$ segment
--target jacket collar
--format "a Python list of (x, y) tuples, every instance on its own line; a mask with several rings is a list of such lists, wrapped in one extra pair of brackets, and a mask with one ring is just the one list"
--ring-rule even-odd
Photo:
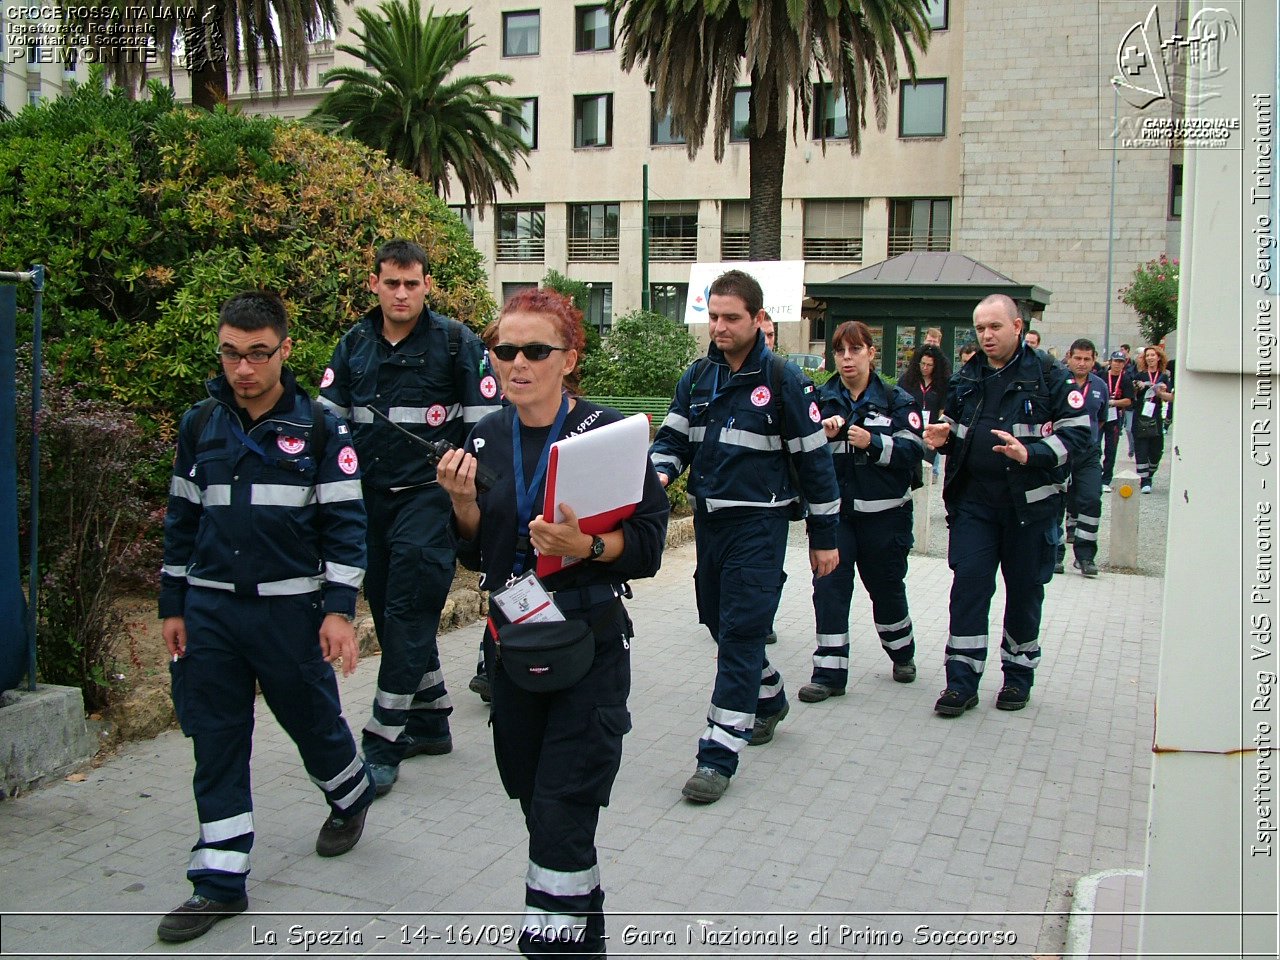
[[(284, 389), (279, 400), (256, 424), (273, 419), (287, 419), (295, 412), (300, 402), (310, 403), (309, 397), (298, 384), (295, 376), (287, 366), (282, 366), (280, 382)], [(247, 414), (237, 401), (224, 373), (219, 375), (206, 382), (207, 393), (217, 401), (225, 405), (247, 425)]]
[[(426, 339), (428, 331), (438, 325), (429, 307), (424, 305), (423, 312), (411, 333), (396, 345), (396, 349), (416, 353), (422, 353), (427, 347)], [(383, 335), (383, 315), (380, 306), (375, 306), (362, 317), (360, 322), (363, 326), (363, 335), (376, 341), (385, 339)]]
[[(773, 356), (765, 344), (763, 332), (757, 330), (755, 343), (739, 369), (732, 376), (759, 374), (768, 361), (766, 355)], [(725, 358), (723, 351), (712, 342), (708, 348), (707, 357), (711, 362), (728, 367), (728, 362)]]

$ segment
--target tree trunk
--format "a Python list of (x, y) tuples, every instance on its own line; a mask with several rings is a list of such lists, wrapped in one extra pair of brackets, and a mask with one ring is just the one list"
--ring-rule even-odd
[(782, 190), (786, 150), (786, 132), (785, 117), (775, 104), (762, 105), (770, 119), (767, 129), (761, 135), (755, 132), (754, 113), (756, 106), (753, 101), (752, 108), (751, 136), (749, 141), (750, 219), (749, 257), (753, 261), (773, 261), (781, 259), (781, 218)]
[(184, 30), (184, 41), (191, 84), (192, 106), (211, 111), (219, 104), (225, 104), (228, 99), (228, 63), (225, 42), (221, 28), (216, 19), (194, 22)]

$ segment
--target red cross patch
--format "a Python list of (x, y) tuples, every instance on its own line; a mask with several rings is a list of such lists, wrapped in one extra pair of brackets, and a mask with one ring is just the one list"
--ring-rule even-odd
[(495, 397), (497, 393), (497, 386), (495, 378), (491, 376), (486, 376), (480, 381), (479, 390), (483, 397), (487, 399), (491, 399)]
[(1068, 405), (1077, 410), (1082, 408), (1085, 403), (1085, 399), (1082, 393), (1076, 390), (1073, 390), (1068, 393), (1067, 399)]
[(1046, 437), (1050, 436), (1053, 432), (1053, 425), (1050, 421), (1042, 425), (1041, 430), (1042, 435)]
[(302, 439), (280, 435), (277, 440), (278, 447), (285, 453), (292, 455), (299, 453), (304, 449), (306, 443)]
[(346, 446), (338, 453), (337, 462), (339, 467), (346, 475), (352, 475), (358, 470), (358, 460), (356, 452), (352, 446)]
[(325, 388), (329, 386), (334, 382), (335, 376), (332, 368), (326, 367), (320, 383), (320, 388)]
[(809, 416), (812, 422), (817, 423), (821, 423), (821, 414), (816, 402), (811, 402), (809, 406)]
[(427, 410), (426, 417), (427, 424), (434, 427), (440, 426), (446, 420), (446, 411), (443, 405), (438, 404), (434, 404)]
[(750, 398), (753, 405), (760, 407), (767, 405), (771, 399), (771, 393), (768, 387), (764, 386), (758, 386), (752, 393)]
[(914, 411), (910, 411), (908, 415), (908, 422), (913, 429), (920, 430), (922, 427), (922, 423), (920, 415)]

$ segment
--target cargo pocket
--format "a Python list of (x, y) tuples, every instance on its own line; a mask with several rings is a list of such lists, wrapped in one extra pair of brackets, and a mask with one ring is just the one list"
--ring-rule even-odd
[(169, 666), (171, 678), (171, 696), (179, 726), (185, 737), (191, 737), (196, 732), (193, 728), (191, 721), (191, 710), (188, 698), (185, 679), (186, 669), (186, 658), (173, 659)]
[(613, 785), (620, 767), (623, 748), (623, 738), (632, 728), (630, 714), (625, 704), (607, 704), (596, 706), (584, 733), (581, 746), (584, 759), (584, 768), (580, 783), (580, 795), (583, 802), (596, 804), (602, 807), (608, 806)]
[(331, 665), (322, 658), (301, 663), (299, 667), (302, 682), (305, 687), (304, 701), (297, 708), (306, 712), (303, 717), (307, 729), (317, 733), (326, 733), (340, 717), (341, 709), (335, 673)]
[(1041, 553), (1037, 570), (1038, 575), (1037, 580), (1040, 584), (1047, 584), (1051, 581), (1057, 560), (1057, 556), (1059, 531), (1056, 524), (1050, 524), (1046, 529), (1040, 541)]

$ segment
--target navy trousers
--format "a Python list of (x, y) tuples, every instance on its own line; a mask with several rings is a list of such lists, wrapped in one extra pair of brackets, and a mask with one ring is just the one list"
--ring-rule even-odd
[(913, 542), (911, 504), (886, 511), (841, 515), (838, 531), (839, 565), (830, 575), (812, 580), (817, 639), (811, 682), (835, 689), (845, 689), (847, 682), (850, 645), (849, 616), (854, 587), (855, 568), (871, 600), (873, 622), (883, 650), (894, 663), (905, 663), (914, 659), (915, 645), (906, 592), (907, 557)]
[(1114, 468), (1117, 456), (1120, 436), (1123, 431), (1123, 411), (1115, 421), (1106, 422), (1102, 427), (1103, 442), (1102, 483), (1110, 486), (1114, 475)]
[(450, 502), (443, 490), (434, 485), (397, 492), (364, 490), (368, 519), (368, 564), (364, 585), (382, 653), (371, 719), (363, 729), (362, 748), (369, 763), (399, 764), (411, 739), (433, 739), (447, 736), (452, 705), (446, 690), (437, 647), (438, 622), (455, 572), (455, 549), (449, 529)]
[(727, 519), (700, 512), (694, 517), (697, 558), (695, 589), (700, 622), (706, 626), (718, 645), (717, 672), (708, 715), (708, 725), (698, 743), (697, 762), (731, 777), (736, 771), (740, 753), (750, 739), (757, 716), (768, 717), (778, 713), (787, 705), (781, 676), (769, 663), (765, 653), (765, 639), (771, 628), (786, 577), (783, 567), (789, 522), (783, 510), (759, 510)]
[(321, 790), (334, 813), (351, 816), (374, 800), (373, 783), (342, 713), (334, 670), (322, 657), (318, 636), (322, 616), (319, 594), (275, 597), (241, 597), (222, 591), (192, 587), (187, 591), (184, 614), (187, 637), (186, 656), (171, 664), (172, 696), (183, 733), (192, 739), (195, 757), (193, 785), (201, 833), (192, 853), (187, 874), (196, 894), (221, 902), (243, 897), (254, 835), (250, 783), (250, 759), (254, 721), (255, 682), (260, 686), (268, 707), (297, 746), (307, 773)]
[(498, 769), (507, 794), (520, 802), (529, 836), (525, 913), (519, 947), (525, 956), (573, 956), (603, 953), (605, 946), (604, 894), (601, 884), (595, 840), (600, 809), (608, 804), (623, 752), (623, 737), (631, 728), (627, 702), (630, 689), (629, 637), (633, 631), (622, 602), (617, 600), (589, 612), (566, 611), (567, 616), (592, 620), (595, 631), (595, 658), (587, 676), (568, 690), (536, 694), (517, 686), (491, 654), (487, 659), (491, 683), (493, 740)]
[[(1102, 474), (1099, 449), (1093, 445), (1078, 460), (1072, 459), (1071, 478), (1065, 502), (1065, 532), (1074, 535), (1074, 556), (1077, 563), (1096, 560), (1098, 535), (1101, 520)], [(1064, 538), (1059, 538), (1057, 549), (1058, 562), (1065, 560), (1066, 546)]]
[(977, 692), (987, 657), (990, 605), (994, 593), (997, 568), (1004, 578), (1006, 596), (1001, 655), (1005, 682), (1030, 690), (1041, 653), (1038, 641), (1045, 584), (1052, 578), (1057, 536), (1055, 517), (1021, 525), (1011, 504), (1000, 508), (962, 499), (949, 519), (948, 563), (954, 575), (950, 598), (950, 631), (945, 650), (946, 686), (967, 697)]

